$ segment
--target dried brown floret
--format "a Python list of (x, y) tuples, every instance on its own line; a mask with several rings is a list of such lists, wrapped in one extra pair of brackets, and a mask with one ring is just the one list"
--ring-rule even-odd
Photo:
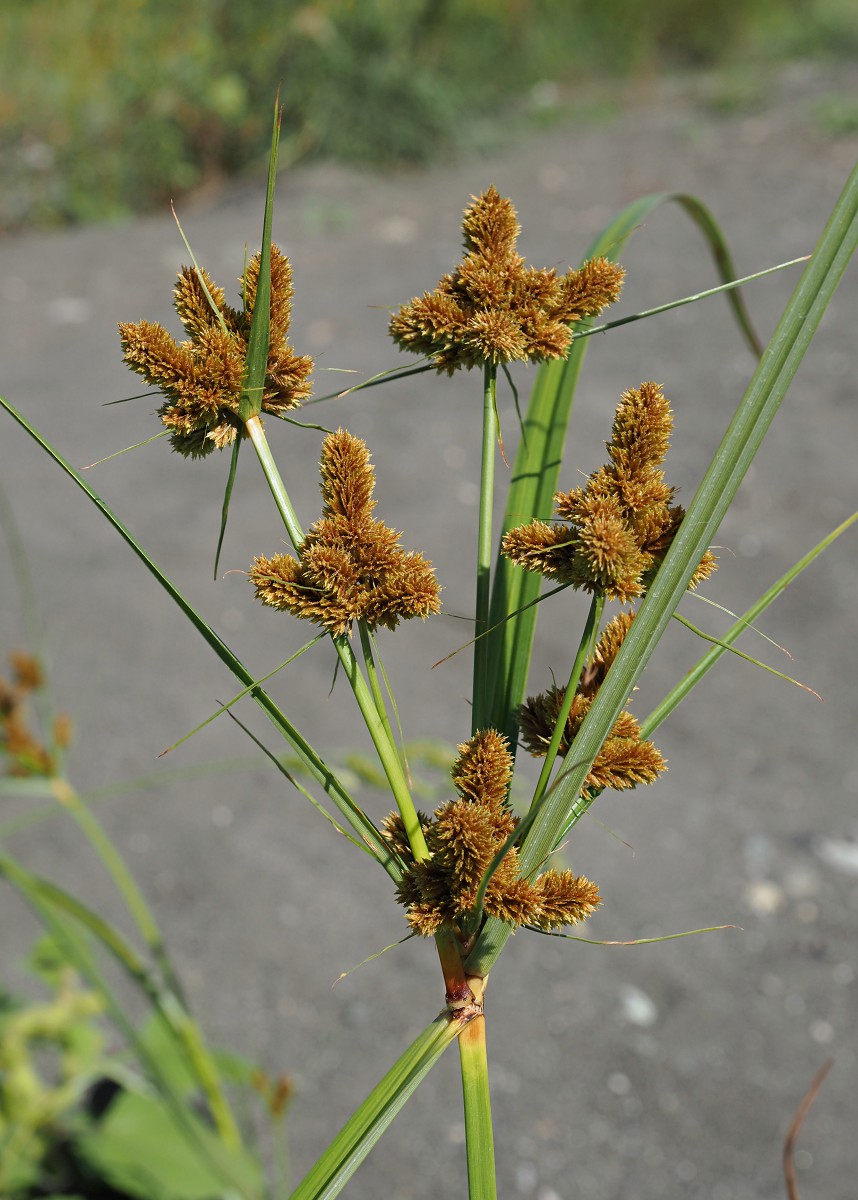
[(578, 690), (584, 695), (592, 697), (601, 685), (627, 635), (635, 616), (635, 612), (621, 612), (609, 621), (602, 633), (595, 648), (592, 662), (584, 668)]
[(341, 429), (324, 439), (321, 462), (323, 517), (310, 528), (296, 559), (287, 554), (256, 557), (249, 573), (258, 598), (267, 605), (318, 623), (335, 635), (350, 634), (354, 620), (364, 620), (371, 629), (381, 625), (393, 630), (400, 620), (418, 616), (423, 618), (440, 610), (439, 588), (431, 565), (417, 552), (406, 552), (399, 546), (399, 534), (372, 517), (375, 478), (365, 442)]
[[(408, 866), (396, 894), (407, 911), (407, 920), (414, 931), (428, 937), (444, 926), (459, 930), (470, 922), (481, 885), (492, 862), (519, 824), (506, 803), (513, 762), (505, 738), (492, 729), (479, 732), (461, 747), (451, 775), (459, 797), (440, 806), (424, 829), (430, 857), (416, 864), (408, 850), (401, 822), (394, 813), (384, 823), (385, 836)], [(518, 849), (514, 846), (508, 850), (490, 878), (484, 897), (484, 912), (513, 925), (531, 924), (546, 929), (582, 920), (598, 904), (598, 890), (585, 879), (550, 870), (532, 880), (520, 876)]]
[[(642, 596), (652, 581), (678, 529), (685, 510), (672, 503), (675, 490), (666, 484), (661, 466), (668, 448), (672, 422), (670, 406), (658, 384), (646, 383), (623, 394), (614, 419), (611, 441), (606, 444), (611, 461), (591, 475), (585, 486), (554, 496), (556, 517), (569, 524), (550, 525), (540, 519), (507, 532), (503, 540), (503, 553), (518, 565), (570, 585), (627, 604)], [(707, 550), (688, 585), (693, 588), (715, 570), (716, 558)]]
[[(170, 430), (173, 449), (187, 457), (201, 457), (232, 444), (240, 428), (239, 403), (245, 376), (247, 349), (262, 255), (258, 254), (250, 261), (241, 280), (243, 307), (237, 310), (226, 304), (223, 289), (214, 284), (205, 271), (183, 266), (174, 290), (174, 306), (189, 338), (179, 344), (161, 325), (145, 321), (119, 324), (120, 336), (126, 363), (141, 377), (164, 394), (166, 402), (157, 410), (164, 425)], [(287, 341), (293, 290), (289, 260), (272, 244), (269, 354), (263, 388), (262, 411), (278, 416), (298, 407), (310, 394), (309, 376), (314, 362), (307, 356), (296, 356)]]
[[(597, 755), (581, 789), (582, 795), (590, 789), (609, 788), (623, 790), (654, 782), (660, 772), (666, 769), (666, 761), (651, 741), (641, 739), (638, 721), (628, 712), (623, 710), (618, 717)], [(565, 689), (552, 686), (547, 691), (528, 699), (519, 711), (521, 739), (526, 749), (536, 757), (545, 756), (565, 697)], [(586, 694), (580, 691), (574, 697), (558, 749), (558, 757), (566, 756), (591, 705), (594, 692)]]
[[(620, 791), (641, 783), (651, 783), (666, 766), (665, 761), (651, 741), (641, 740), (639, 723), (625, 708), (619, 715), (601, 748), (581, 789), (583, 795), (587, 790), (609, 787)], [(607, 624), (598, 641), (591, 661), (584, 669), (574, 696), (558, 748), (558, 756), (565, 757), (632, 624), (635, 613), (620, 613)], [(533, 756), (542, 757), (547, 753), (565, 696), (565, 689), (552, 686), (544, 692), (528, 699), (518, 712), (522, 743)]]
[(540, 904), (539, 912), (529, 919), (528, 923), (547, 931), (580, 922), (592, 913), (601, 903), (598, 886), (583, 876), (576, 876), (569, 870), (558, 872), (550, 869), (537, 879)]
[(624, 271), (606, 258), (596, 258), (558, 278), (555, 270), (528, 267), (515, 249), (520, 228), (514, 206), (492, 186), (465, 210), (463, 222), (465, 257), (453, 272), (442, 277), (434, 291), (403, 305), (390, 321), (390, 334), (401, 349), (432, 357), (438, 369), (452, 374), (456, 368), (565, 357), (573, 337), (571, 323), (598, 314), (620, 296)]
[[(30, 655), (22, 652), (14, 652), (9, 656), (13, 674), (11, 683), (0, 676), (0, 757), (5, 759), (6, 774), (17, 777), (41, 776), (51, 777), (56, 773), (57, 765), (55, 753), (33, 729), (28, 708), (28, 696), (45, 685), (40, 663)], [(68, 743), (56, 735), (54, 741), (57, 748)]]
[(12, 651), (9, 657), (16, 686), (23, 692), (35, 691), (44, 686), (44, 678), (41, 665), (38, 660), (28, 653), (21, 651)]
[(459, 756), (451, 771), (454, 786), (462, 797), (498, 811), (505, 811), (508, 791), (513, 771), (513, 761), (505, 738), (495, 730), (489, 729), (476, 734), (469, 742), (459, 746)]

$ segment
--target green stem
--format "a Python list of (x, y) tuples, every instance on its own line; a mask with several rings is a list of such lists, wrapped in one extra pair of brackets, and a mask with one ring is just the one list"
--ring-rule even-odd
[(489, 656), (490, 640), (486, 635), (490, 627), (491, 569), (493, 551), (492, 518), (494, 487), (494, 469), (498, 429), (496, 399), (496, 365), (486, 364), (484, 368), (483, 411), (483, 429), (478, 540), (476, 572), (476, 608), (473, 689), (472, 732), (476, 732), (483, 727), (488, 709), (487, 685), (489, 674)]
[(169, 992), (161, 995), (159, 1006), (163, 1012), (170, 1013), (170, 1024), (181, 1040), (191, 1065), (209, 1104), (213, 1120), (223, 1143), (228, 1149), (239, 1150), (242, 1146), (241, 1137), (221, 1085), (221, 1081), (217, 1066), (198, 1025), (189, 1015), (178, 999)]
[(464, 1104), (469, 1200), (493, 1200), (497, 1196), (495, 1171), (493, 1133), (488, 1076), (485, 1029), (485, 1018), (481, 1013), (465, 1027), (459, 1037), (459, 1047)]
[(367, 677), (377, 713), (385, 728), (388, 737), (391, 743), (395, 742), (380, 683), (369, 629), (363, 620), (358, 623), (362, 650)]
[(261, 422), (258, 416), (253, 416), (246, 423), (245, 427), (255, 449), (270, 489), (294, 548), (298, 550), (304, 540), (304, 534), (273, 457)]
[(390, 734), (390, 726), (380, 718), (371, 692), (362, 674), (347, 637), (339, 635), (332, 640), (383, 768), (404, 824), (405, 830), (416, 861), (429, 858), (429, 852), (394, 740)]
[[(428, 857), (429, 852), (382, 700), (380, 705), (385, 717), (380, 716), (376, 701), (362, 674), (348, 638), (332, 635), (332, 641), (356, 700), (390, 786), (415, 858), (418, 862)], [(245, 424), (258, 456), (265, 477), (294, 547), (298, 551), (304, 540), (304, 534), (269, 446), (265, 432), (258, 417), (252, 417)]]
[(61, 778), (51, 780), (51, 789), (59, 804), (69, 812), (98, 855), (111, 877), (138, 929), (158, 965), (169, 988), (184, 1006), (185, 1001), (181, 984), (167, 953), (160, 930), (149, 907), (121, 855), (97, 819), (67, 781)]
[(270, 696), (256, 684), (252, 675), (218, 636), (206, 623), (107, 505), (70, 464), (1, 394), (0, 404), (89, 498), (149, 571), (218, 657), (242, 683), (252, 688), (251, 695), (299, 757), (311, 775), (360, 836), (372, 847), (379, 862), (397, 883), (401, 877), (401, 867), (380, 832), (358, 807), (326, 764), (274, 703)]
[(605, 601), (604, 595), (593, 595), (588, 615), (566, 688), (558, 716), (545, 758), (531, 805), (531, 809), (541, 801), (547, 789), (549, 780), (566, 730), (566, 724), (585, 663), (591, 658)]

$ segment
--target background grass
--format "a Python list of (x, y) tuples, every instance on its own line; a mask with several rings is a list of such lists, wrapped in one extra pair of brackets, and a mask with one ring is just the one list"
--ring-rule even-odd
[(494, 130), (543, 120), (579, 99), (582, 89), (601, 77), (618, 86), (632, 76), (679, 68), (721, 66), (750, 79), (760, 64), (796, 56), (858, 55), (858, 8), (852, 0), (725, 0), (716, 5), (692, 5), (680, 0), (463, 0), (255, 0), (251, 5), (214, 0), (5, 0), (0, 8), (0, 228), (114, 217), (143, 210), (264, 161), (273, 89), (282, 80), (287, 159), (325, 156), (372, 165), (413, 164), (469, 148)]

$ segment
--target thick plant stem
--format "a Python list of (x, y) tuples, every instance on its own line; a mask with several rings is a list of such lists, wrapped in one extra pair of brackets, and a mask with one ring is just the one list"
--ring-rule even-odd
[(497, 1195), (495, 1169), (493, 1134), (489, 1088), (484, 1014), (480, 1012), (462, 1031), (459, 1037), (459, 1045), (465, 1121), (469, 1200), (495, 1200)]
[(551, 740), (549, 744), (531, 805), (532, 808), (540, 802), (545, 794), (552, 771), (554, 767), (583, 668), (590, 658), (605, 602), (604, 596), (594, 595), (564, 695)]
[(476, 579), (476, 606), (473, 689), (472, 734), (481, 729), (487, 719), (488, 705), (487, 688), (489, 673), (489, 659), (490, 639), (486, 636), (490, 627), (491, 569), (493, 552), (492, 525), (494, 485), (494, 468), (498, 430), (496, 402), (496, 379), (497, 369), (494, 364), (486, 364), (484, 368), (482, 453)]

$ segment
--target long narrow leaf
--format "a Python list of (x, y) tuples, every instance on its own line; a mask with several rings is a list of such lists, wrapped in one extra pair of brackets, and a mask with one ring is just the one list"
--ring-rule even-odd
[(252, 686), (252, 696), (285, 739), (293, 748), (305, 767), (360, 836), (366, 838), (372, 846), (379, 861), (397, 883), (402, 873), (388, 847), (373, 825), (369, 822), (333, 772), (279, 709), (263, 689), (255, 685), (254, 677), (189, 603), (102, 499), (93, 491), (82, 477), (4, 397), (0, 396), (0, 404), (87, 495), (158, 581), (220, 659), (243, 684)]
[(269, 350), (270, 332), (271, 272), (270, 264), (273, 203), (281, 116), (278, 93), (275, 105), (260, 255), (260, 263), (250, 329), (244, 382), (239, 402), (239, 416), (242, 423), (259, 414), (261, 410)]
[(307, 799), (323, 818), (329, 822), (335, 830), (353, 844), (371, 857), (376, 858), (374, 851), (363, 841), (358, 840), (336, 821), (334, 817), (316, 800), (308, 790), (304, 788), (287, 768), (234, 713), (228, 712), (230, 717), (259, 748), (296, 790)]
[[(575, 391), (589, 340), (580, 336), (574, 340), (567, 359), (544, 364), (537, 374), (514, 467), (502, 528), (504, 533), (525, 520), (550, 518), (558, 482), (561, 459)], [(505, 733), (514, 748), (517, 740), (516, 713), (524, 698), (537, 612), (529, 607), (540, 591), (541, 578), (500, 557), (495, 570), (489, 625), (500, 628), (510, 612), (525, 611), (489, 637), (489, 676), (487, 692), (491, 700), (488, 723)], [(628, 206), (595, 240), (584, 257), (606, 256), (615, 259), (635, 229), (660, 205), (674, 202), (685, 210), (706, 238), (724, 284), (738, 278), (725, 239), (708, 209), (697, 198), (681, 193), (660, 193), (644, 197)], [(740, 291), (732, 290), (726, 295), (743, 333), (755, 354), (762, 350), (750, 324)], [(584, 321), (577, 327), (580, 334), (593, 325), (593, 321)]]
[[(856, 166), (835, 207), (811, 259), (788, 304), (733, 419), (689, 507), (684, 520), (620, 650), (592, 704), (560, 770), (565, 775), (540, 812), (521, 849), (521, 873), (532, 872), (552, 852), (559, 830), (571, 828), (589, 805), (579, 794), (591, 765), (684, 594), (693, 573), (722, 520), (782, 400), (858, 242), (858, 170)], [(509, 936), (510, 928), (497, 921), (488, 921), (466, 966), (474, 974), (485, 974)]]
[(423, 1079), (462, 1030), (465, 1022), (444, 1011), (420, 1034), (362, 1103), (292, 1194), (291, 1200), (330, 1200), (340, 1192)]
[(160, 753), (159, 757), (162, 757), (184, 743), (222, 714), (229, 711), (233, 705), (294, 661), (304, 653), (318, 643), (326, 635), (322, 632), (302, 646), (287, 659), (265, 675), (253, 681), (228, 701), (220, 706), (197, 726)]
[(642, 739), (650, 738), (656, 729), (700, 681), (741, 634), (745, 632), (765, 609), (831, 544), (858, 520), (858, 511), (843, 522), (797, 562), (750, 607), (730, 628), (715, 646), (702, 657), (691, 671), (687, 672), (660, 704), (651, 712), (641, 724), (640, 735)]
[(227, 526), (229, 508), (237, 472), (238, 459), (242, 440), (241, 436), (236, 436), (232, 449), (230, 464), (222, 505), (221, 521), (216, 549), (213, 573), (215, 581), (217, 580), (220, 556)]

